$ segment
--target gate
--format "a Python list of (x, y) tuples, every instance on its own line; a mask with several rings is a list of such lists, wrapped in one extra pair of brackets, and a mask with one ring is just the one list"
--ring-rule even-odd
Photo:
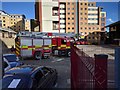
[(73, 90), (77, 90), (78, 88), (82, 90), (87, 89), (93, 90), (104, 89), (104, 90), (107, 89), (107, 60), (108, 56), (106, 55), (95, 55), (95, 58), (92, 58), (81, 50), (72, 44), (71, 45), (71, 87)]

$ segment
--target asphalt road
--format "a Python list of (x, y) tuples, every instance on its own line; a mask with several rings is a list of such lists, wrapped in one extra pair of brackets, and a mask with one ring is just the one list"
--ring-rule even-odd
[[(69, 57), (60, 57), (54, 56), (52, 57), (51, 55), (50, 59), (35, 60), (31, 58), (23, 60), (20, 61), (23, 62), (26, 64), (35, 65), (39, 65), (48, 66), (56, 69), (58, 73), (58, 79), (57, 83), (56, 88), (70, 88), (71, 84), (70, 86), (70, 74), (71, 76), (70, 72), (71, 68), (70, 59)], [(109, 59), (108, 62), (108, 80), (109, 84), (108, 82), (110, 88), (113, 88), (114, 86), (114, 76), (115, 78), (114, 72), (115, 74), (114, 69), (114, 48), (111, 48), (100, 46), (86, 45), (82, 45), (78, 48), (84, 49), (82, 50), (90, 56), (93, 57), (95, 53), (96, 54), (107, 54)], [(4, 51), (4, 53), (8, 53), (9, 52), (3, 49)]]
[(45, 59), (37, 60), (31, 59), (27, 59), (20, 61), (23, 62), (25, 64), (35, 65), (39, 65), (51, 67), (56, 69), (58, 73), (58, 78), (56, 86), (56, 88), (70, 88), (70, 58), (68, 57), (59, 57), (53, 56), (55, 57), (50, 57), (50, 59)]

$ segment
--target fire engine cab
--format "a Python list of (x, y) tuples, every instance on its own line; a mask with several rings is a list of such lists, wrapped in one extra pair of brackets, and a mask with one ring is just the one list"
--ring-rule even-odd
[(70, 42), (74, 41), (73, 40), (73, 39), (66, 37), (55, 37), (53, 38), (52, 39), (52, 52), (54, 55), (63, 56), (68, 56), (69, 58), (70, 54)]

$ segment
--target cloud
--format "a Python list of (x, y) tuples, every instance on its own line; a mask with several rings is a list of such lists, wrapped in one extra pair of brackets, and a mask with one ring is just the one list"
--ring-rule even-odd
[(110, 18), (106, 20), (110, 22), (112, 23), (115, 22)]

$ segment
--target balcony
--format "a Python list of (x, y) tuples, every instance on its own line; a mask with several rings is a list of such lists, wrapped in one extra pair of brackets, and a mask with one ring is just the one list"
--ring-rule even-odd
[(58, 7), (59, 5), (58, 1), (57, 0), (53, 0), (52, 3), (53, 7)]
[(59, 21), (59, 16), (52, 16), (52, 20), (55, 21)]

